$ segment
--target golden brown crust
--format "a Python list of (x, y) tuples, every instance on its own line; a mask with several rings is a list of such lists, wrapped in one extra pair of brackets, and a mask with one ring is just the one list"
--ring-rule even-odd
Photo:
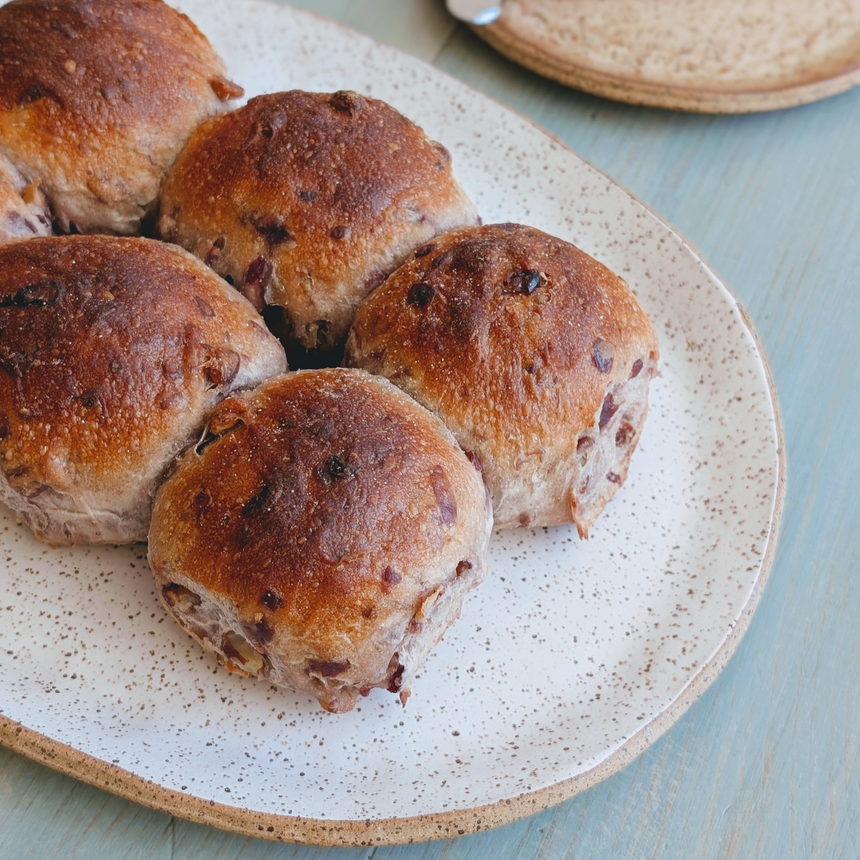
[[(187, 455), (157, 496), (150, 535), (150, 562), (171, 606), (170, 588), (186, 587), (205, 601), (180, 622), (226, 661), (220, 638), (230, 624), (267, 659), (259, 673), (276, 683), (315, 694), (329, 710), (348, 710), (360, 690), (390, 685), (401, 661), (395, 692), (405, 688), (418, 666), (405, 639), (417, 633), (433, 595), (457, 590), (451, 582), (475, 584), (484, 577), (483, 555), (489, 535), (489, 504), (477, 473), (437, 419), (386, 381), (357, 370), (332, 369), (292, 373), (268, 382), (253, 392), (226, 400), (211, 415), (208, 437)], [(218, 634), (200, 633), (212, 620), (216, 603), (224, 614)], [(439, 630), (429, 629), (429, 650), (453, 618), (447, 617)]]
[(217, 111), (221, 102), (242, 92), (224, 78), (222, 61), (190, 19), (158, 0), (16, 0), (0, 9), (0, 148), (28, 179), (41, 181), (65, 230), (72, 222), (79, 231), (134, 232), (156, 198), (160, 181), (195, 126)]
[(389, 378), (441, 417), (465, 449), (477, 453), (493, 496), (497, 526), (547, 525), (574, 519), (571, 485), (579, 433), (597, 425), (608, 391), (629, 381), (636, 361), (644, 362), (641, 383), (656, 369), (657, 347), (654, 329), (627, 285), (607, 268), (572, 245), (534, 229), (510, 223), (458, 230), (437, 238), (423, 247), (360, 307), (347, 346), (346, 362)]
[(447, 151), (386, 103), (349, 92), (325, 94), (294, 91), (255, 97), (245, 106), (200, 126), (165, 181), (158, 226), (161, 237), (178, 243), (207, 261), (218, 273), (231, 278), (262, 311), (264, 303), (285, 307), (292, 339), (307, 348), (328, 349), (343, 341), (358, 302), (404, 259), (413, 248), (442, 231), (477, 221), (474, 206), (454, 180)]
[[(154, 490), (154, 482), (169, 460), (202, 424), (206, 410), (233, 390), (284, 370), (284, 353), (252, 308), (196, 259), (177, 248), (149, 240), (98, 236), (67, 236), (19, 242), (0, 247), (0, 471), (10, 491), (39, 508), (47, 493), (79, 523), (66, 534), (60, 521), (33, 521), (34, 527), (53, 543), (99, 540), (98, 511), (111, 512), (127, 524), (131, 540), (144, 539), (146, 511), (137, 510)], [(101, 538), (112, 542), (119, 538), (108, 530)]]

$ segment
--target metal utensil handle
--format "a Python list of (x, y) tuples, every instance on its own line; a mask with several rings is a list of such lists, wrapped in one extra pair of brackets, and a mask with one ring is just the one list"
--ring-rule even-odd
[(487, 0), (446, 0), (448, 10), (453, 16), (470, 24), (483, 25), (493, 22), (501, 15), (503, 0), (491, 5)]

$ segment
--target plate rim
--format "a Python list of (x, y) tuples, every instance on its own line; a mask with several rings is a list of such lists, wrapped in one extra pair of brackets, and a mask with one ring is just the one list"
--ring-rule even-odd
[[(764, 348), (750, 316), (738, 298), (692, 243), (642, 200), (547, 129), (523, 114), (406, 52), (387, 47), (520, 118), (619, 189), (687, 247), (698, 262), (739, 312), (742, 326), (751, 338), (766, 381), (776, 441), (776, 472), (768, 533), (758, 572), (745, 603), (739, 607), (735, 621), (707, 661), (702, 664), (673, 701), (608, 756), (588, 770), (548, 786), (490, 803), (461, 809), (403, 817), (371, 819), (327, 819), (266, 813), (222, 803), (171, 789), (30, 729), (0, 712), (0, 744), (50, 768), (144, 806), (241, 835), (325, 847), (359, 847), (395, 845), (446, 839), (496, 828), (560, 804), (617, 773), (663, 736), (713, 683), (735, 653), (755, 614), (772, 568), (782, 523), (787, 485), (787, 459), (784, 430), (775, 383)], [(291, 10), (311, 16), (355, 34), (356, 30), (311, 10)]]
[(588, 64), (570, 60), (548, 51), (533, 40), (506, 26), (504, 16), (491, 24), (482, 26), (470, 25), (472, 30), (493, 48), (508, 59), (537, 73), (571, 87), (605, 98), (629, 104), (707, 114), (739, 114), (778, 110), (815, 102), (845, 92), (860, 83), (860, 55), (834, 73), (812, 72), (804, 79), (758, 87), (695, 87), (604, 72)]

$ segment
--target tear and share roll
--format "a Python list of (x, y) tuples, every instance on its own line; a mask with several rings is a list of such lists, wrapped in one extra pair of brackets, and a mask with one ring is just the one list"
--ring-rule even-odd
[(103, 236), (44, 237), (0, 245), (0, 498), (33, 528), (38, 537), (52, 544), (119, 543), (146, 540), (154, 488), (175, 455), (198, 437), (210, 408), (234, 390), (253, 385), (287, 368), (283, 350), (251, 306), (200, 261), (178, 248), (146, 239)]
[(426, 244), (361, 305), (348, 340), (345, 362), (385, 376), (441, 418), (464, 448), (481, 466), (493, 499), (497, 527), (554, 525), (574, 521), (583, 537), (626, 476), (631, 455), (639, 439), (646, 414), (649, 380), (657, 373), (658, 347), (654, 328), (627, 284), (599, 262), (567, 242), (518, 224), (501, 224), (455, 230)]
[(438, 419), (387, 381), (356, 369), (303, 370), (272, 379), (255, 390), (226, 400), (211, 415), (207, 436), (186, 454), (155, 498), (148, 556), (165, 605), (183, 627), (228, 668), (317, 697), (324, 709), (338, 713), (352, 709), (358, 696), (377, 686), (398, 694), (405, 704), (414, 676), (459, 611), (466, 592), (483, 581), (491, 521), (490, 502), (480, 476)]
[(475, 206), (454, 179), (449, 152), (387, 103), (351, 92), (329, 94), (294, 91), (256, 96), (245, 106), (201, 125), (166, 178), (157, 226), (159, 236), (192, 251), (245, 293), (261, 312), (268, 305), (281, 310), (284, 343), (324, 353), (341, 347), (359, 302), (418, 247), (438, 233), (478, 221)]
[(62, 231), (132, 234), (140, 230), (142, 219), (153, 210), (164, 174), (198, 123), (223, 109), (226, 102), (243, 91), (225, 77), (223, 63), (204, 36), (187, 17), (158, 0), (14, 0), (0, 8), (0, 150), (30, 182), (41, 183)]

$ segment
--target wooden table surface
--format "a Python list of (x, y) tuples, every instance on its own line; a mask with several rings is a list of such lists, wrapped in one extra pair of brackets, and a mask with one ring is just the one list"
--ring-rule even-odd
[(243, 858), (439, 858), (481, 860), (508, 858), (855, 858), (860, 856), (860, 622), (860, 528), (857, 523), (860, 456), (851, 453), (860, 425), (860, 88), (825, 101), (776, 113), (730, 117), (689, 115), (617, 104), (576, 92), (531, 74), (499, 56), (445, 13), (442, 0), (302, 0), (296, 4), (323, 13), (412, 54), (532, 118), (626, 187), (682, 232), (731, 286), (748, 310), (765, 346), (780, 397), (789, 462), (788, 494), (779, 547), (763, 598), (746, 636), (725, 671), (667, 734), (621, 772), (560, 806), (493, 831), (443, 842), (379, 849), (329, 849), (279, 844), (230, 834), (141, 807), (0, 749), (0, 859), (20, 858)]

